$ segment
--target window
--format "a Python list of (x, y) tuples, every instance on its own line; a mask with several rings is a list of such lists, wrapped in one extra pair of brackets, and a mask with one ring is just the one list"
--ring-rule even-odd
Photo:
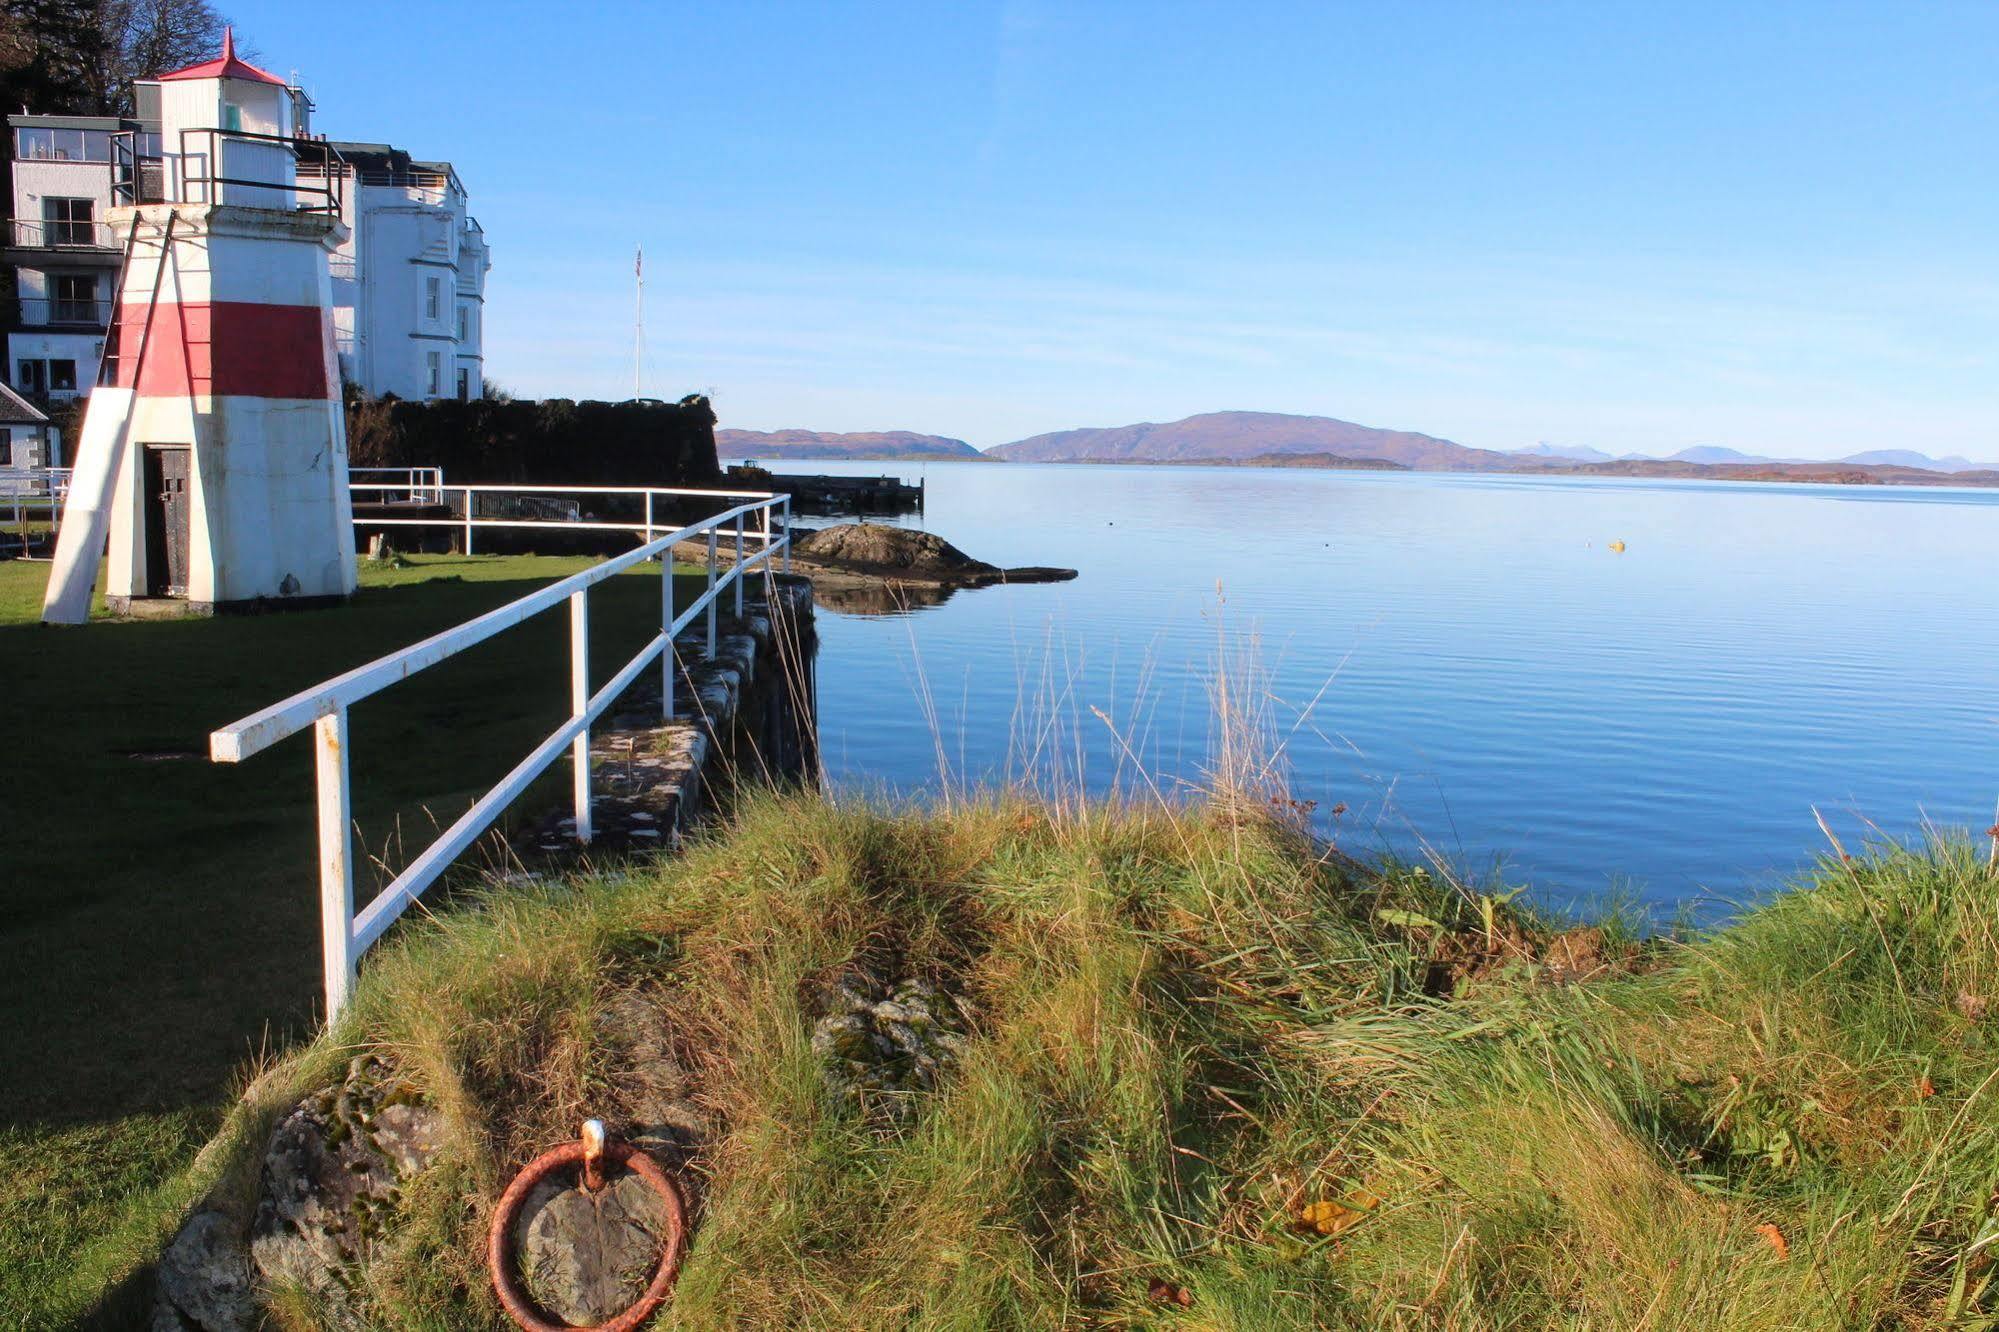
[(75, 393), (77, 386), (77, 364), (73, 358), (43, 360), (38, 358), (19, 360), (14, 385), (22, 394), (43, 395), (54, 393)]
[(469, 312), (467, 307), (459, 306), (457, 312), (457, 321), (456, 336), (461, 343), (467, 340), (469, 325)]
[(100, 323), (97, 310), (97, 279), (92, 274), (55, 274), (52, 280), (52, 292), (51, 321), (59, 323)]
[(223, 108), (223, 129), (227, 131), (241, 132), (242, 128), (242, 108), (235, 104), (225, 104)]
[(44, 244), (56, 246), (88, 246), (95, 243), (94, 209), (95, 200), (88, 198), (56, 197), (43, 198)]
[(21, 127), (16, 130), (16, 158), (23, 160), (48, 160), (94, 162), (109, 162), (111, 132), (102, 130), (56, 129), (41, 127)]
[(441, 282), (439, 278), (432, 276), (425, 279), (425, 318), (434, 321), (440, 318), (441, 298)]
[(469, 370), (464, 367), (460, 367), (457, 372), (457, 396), (460, 401), (469, 401), (471, 396)]
[(427, 394), (432, 397), (439, 396), (441, 389), (441, 353), (436, 351), (427, 352)]

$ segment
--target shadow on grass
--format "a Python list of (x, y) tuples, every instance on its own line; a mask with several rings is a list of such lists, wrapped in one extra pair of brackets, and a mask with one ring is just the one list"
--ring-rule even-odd
[[(47, 567), (0, 566), (0, 726), (15, 759), (0, 821), (0, 946), (15, 963), (0, 970), (0, 1068), (0, 1128), (46, 1130), (219, 1104), (234, 1070), (260, 1049), (288, 1043), (315, 1021), (320, 976), (312, 756), (301, 734), (238, 766), (207, 762), (207, 732), (310, 685), (514, 599), (591, 561), (442, 557), (376, 576), (346, 608), (256, 617), (92, 624), (78, 629), (48, 629), (28, 618)], [(558, 611), (545, 614), (353, 708), (350, 749), (358, 848), (357, 902), (363, 900), (563, 719), (568, 709), (568, 619)], [(633, 572), (591, 592), (592, 677), (600, 684), (658, 628), (657, 573)], [(681, 578), (678, 599), (691, 598), (694, 581)]]

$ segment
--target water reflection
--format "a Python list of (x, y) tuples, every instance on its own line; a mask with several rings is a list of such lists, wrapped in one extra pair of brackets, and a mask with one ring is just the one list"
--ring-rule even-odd
[(855, 583), (817, 583), (814, 589), (815, 601), (820, 608), (851, 616), (900, 616), (942, 605), (959, 591), (954, 587), (885, 582)]

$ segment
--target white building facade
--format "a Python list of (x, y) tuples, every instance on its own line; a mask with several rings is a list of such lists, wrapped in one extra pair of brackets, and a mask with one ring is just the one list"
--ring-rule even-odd
[[(336, 343), (341, 378), (367, 395), (422, 399), (483, 397), (484, 291), (491, 262), (483, 231), (468, 210), (466, 189), (449, 162), (421, 162), (386, 144), (340, 143), (329, 145), (346, 161), (328, 168), (319, 142), (297, 156), (300, 189), (326, 190), (326, 172), (340, 173), (341, 219), (352, 234), (332, 259)], [(137, 87), (137, 118), (11, 115), (12, 191), (0, 262), (14, 271), (16, 296), (5, 326), (5, 382), (31, 400), (57, 403), (87, 395), (98, 380), (124, 241), (108, 222), (111, 208), (163, 198), (163, 160), (201, 151), (199, 145), (162, 145), (160, 130), (161, 83), (143, 80)], [(309, 138), (312, 103), (299, 88), (288, 88), (292, 109), (288, 132)]]
[(159, 135), (141, 122), (108, 117), (10, 115), (13, 159), (9, 216), (0, 260), (14, 270), (16, 298), (6, 345), (7, 383), (28, 398), (59, 401), (85, 395), (94, 383), (103, 352), (121, 251), (107, 219), (113, 196), (114, 150), (143, 147), (157, 161)]
[(491, 260), (482, 229), (468, 211), (466, 188), (449, 162), (418, 161), (391, 145), (336, 141), (329, 145), (347, 164), (342, 216), (352, 236), (333, 257), (334, 327), (343, 378), (372, 396), (394, 395), (405, 400), (483, 397), (484, 291)]

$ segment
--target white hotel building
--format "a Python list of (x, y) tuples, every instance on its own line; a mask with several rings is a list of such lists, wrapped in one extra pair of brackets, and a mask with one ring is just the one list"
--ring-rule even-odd
[[(468, 211), (465, 187), (449, 162), (419, 161), (386, 144), (334, 142), (343, 218), (352, 236), (331, 259), (337, 349), (342, 377), (368, 395), (422, 399), (482, 397), (483, 297), (491, 257), (480, 226)], [(12, 194), (0, 262), (15, 272), (15, 309), (5, 312), (6, 381), (27, 398), (59, 401), (85, 395), (96, 381), (122, 257), (122, 241), (105, 220), (112, 205), (160, 197), (159, 82), (138, 83), (136, 118), (11, 114)], [(319, 153), (307, 153), (299, 161), (300, 184), (324, 189)], [(299, 135), (309, 137), (311, 102), (301, 90), (290, 87)]]

